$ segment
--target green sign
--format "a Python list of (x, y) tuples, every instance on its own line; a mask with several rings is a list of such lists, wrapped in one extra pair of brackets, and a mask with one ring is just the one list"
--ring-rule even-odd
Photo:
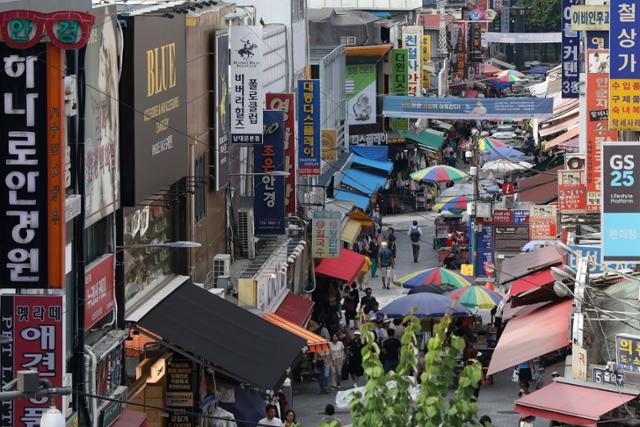
[(376, 82), (376, 64), (352, 64), (346, 66), (346, 74), (345, 93), (348, 104), (348, 125), (354, 125), (375, 124), (377, 116), (376, 105), (376, 97), (377, 93)]
[(121, 413), (123, 408), (122, 407), (122, 403), (118, 402), (110, 402), (105, 408), (100, 411), (99, 420), (99, 425), (102, 427), (108, 427), (112, 425), (117, 419)]
[[(391, 63), (392, 67), (391, 82), (391, 91), (390, 95), (397, 96), (404, 96), (408, 95), (408, 49), (404, 48), (391, 49)], [(397, 131), (404, 131), (408, 130), (408, 119), (403, 119), (393, 118), (391, 121), (391, 129)]]

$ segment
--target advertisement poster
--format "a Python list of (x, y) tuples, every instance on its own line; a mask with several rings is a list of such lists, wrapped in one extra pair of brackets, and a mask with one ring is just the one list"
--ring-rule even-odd
[(579, 35), (577, 31), (571, 29), (571, 6), (578, 4), (578, 0), (562, 0), (562, 94), (562, 98), (579, 98)]
[(553, 205), (532, 205), (530, 209), (529, 223), (530, 227), (530, 240), (555, 240), (557, 237), (557, 206)]
[(572, 376), (574, 380), (587, 381), (587, 352), (584, 348), (577, 345), (578, 344), (572, 343)]
[[(64, 320), (64, 297), (60, 295), (0, 295), (0, 315), (3, 320), (0, 324), (0, 335), (9, 338), (13, 341), (3, 345), (0, 353), (1, 385), (5, 385), (17, 376), (17, 372), (23, 370), (37, 370), (42, 377), (50, 381), (54, 387), (62, 387), (66, 360), (64, 338), (65, 329)], [(48, 397), (10, 400), (0, 402), (3, 425), (16, 426), (38, 425), (42, 415), (52, 403)], [(62, 399), (58, 398), (55, 406), (62, 411)]]
[(284, 177), (268, 175), (269, 173), (283, 170), (284, 160), (284, 113), (280, 111), (269, 110), (264, 112), (264, 141), (262, 145), (254, 147), (254, 196), (253, 200), (255, 219), (255, 235), (273, 235), (285, 233), (285, 209), (284, 205), (285, 187)]
[(640, 0), (610, 0), (610, 41), (611, 60), (610, 85), (610, 129), (621, 130), (640, 130), (640, 64), (638, 63), (640, 54)]
[(558, 170), (558, 208), (561, 214), (578, 214), (586, 212), (586, 188), (583, 182), (583, 171), (579, 170)]
[(0, 144), (0, 173), (3, 178), (0, 188), (0, 210), (3, 241), (0, 251), (1, 267), (0, 278), (3, 288), (47, 288), (49, 284), (48, 275), (48, 245), (47, 172), (47, 111), (47, 79), (46, 44), (38, 44), (28, 49), (14, 50), (3, 44), (0, 48), (0, 55), (4, 64), (0, 77), (4, 102), (3, 119), (0, 123), (4, 143)]
[(323, 129), (321, 132), (321, 156), (322, 160), (327, 161), (337, 161), (337, 130), (333, 129)]
[(266, 110), (280, 110), (284, 112), (285, 140), (284, 139), (285, 149), (285, 158), (284, 171), (289, 173), (289, 176), (285, 178), (285, 212), (288, 214), (296, 214), (296, 157), (295, 124), (295, 106), (293, 93), (266, 93)]
[(423, 68), (431, 66), (431, 35), (423, 35), (422, 54), (422, 74), (423, 72), (422, 81), (422, 87), (426, 90), (430, 88), (431, 73)]
[(320, 80), (298, 80), (297, 104), (298, 108), (298, 174), (302, 176), (319, 176), (321, 170), (320, 99)]
[(493, 265), (495, 261), (494, 256), (493, 231), (493, 225), (489, 224), (482, 224), (482, 228), (478, 235), (477, 249), (478, 255), (476, 262), (476, 275), (480, 277), (486, 277), (487, 273), (484, 266)]
[(111, 254), (100, 258), (86, 267), (85, 272), (85, 330), (89, 330), (97, 323), (106, 316), (112, 312), (114, 305), (114, 256)]
[(341, 215), (339, 212), (327, 211), (314, 211), (312, 215), (312, 256), (315, 258), (336, 258), (340, 256), (341, 238)]
[(586, 133), (587, 139), (586, 160), (587, 211), (596, 213), (600, 212), (601, 177), (600, 173), (601, 165), (601, 146), (603, 142), (617, 140), (617, 131), (609, 131), (609, 50), (587, 50), (587, 89), (586, 93), (587, 103), (587, 114)]
[(402, 46), (407, 49), (408, 83), (408, 96), (422, 96), (422, 62), (421, 57), (423, 34), (423, 27), (419, 26), (406, 26), (402, 28)]
[(231, 27), (230, 40), (230, 86), (232, 90), (230, 98), (231, 108), (231, 144), (262, 144), (263, 117), (262, 113), (264, 96), (263, 85), (263, 55), (262, 26), (235, 25)]
[(175, 354), (167, 364), (166, 369), (166, 381), (165, 402), (166, 406), (174, 408), (193, 408), (195, 402), (194, 398), (195, 378), (196, 371), (194, 370), (193, 363), (190, 359)]
[(640, 337), (634, 335), (622, 334), (618, 334), (615, 338), (616, 364), (619, 370), (632, 373), (640, 373)]
[(377, 115), (376, 103), (376, 82), (376, 64), (351, 64), (346, 66), (346, 72), (345, 93), (348, 105), (348, 125), (354, 125), (375, 124)]
[(215, 149), (215, 185), (216, 191), (219, 191), (227, 186), (229, 182), (229, 154), (231, 123), (231, 118), (229, 110), (230, 106), (229, 81), (229, 66), (230, 56), (228, 47), (229, 45), (229, 38), (228, 34), (219, 34), (215, 36), (215, 84), (214, 82), (216, 104), (212, 106), (215, 111), (215, 141), (214, 145)]
[(88, 227), (113, 212), (120, 207), (119, 111), (119, 67), (118, 54), (119, 50), (117, 20), (112, 17), (116, 14), (116, 6), (106, 6), (91, 10), (96, 20), (87, 44), (84, 58), (85, 98), (83, 115), (84, 121), (85, 203), (85, 227)]
[(430, 119), (490, 120), (513, 119), (549, 118), (553, 116), (553, 98), (534, 98), (528, 97), (468, 99), (464, 98), (446, 97), (442, 98), (395, 96), (383, 96), (383, 113), (384, 117), (399, 118)]
[(601, 219), (603, 262), (631, 262), (636, 263), (640, 261), (640, 246), (638, 238), (640, 234), (640, 187), (639, 183), (640, 165), (640, 142), (605, 142), (602, 146), (602, 195), (601, 199), (602, 209)]
[[(391, 49), (391, 65), (392, 69), (391, 76), (391, 94), (395, 96), (408, 96), (408, 49)], [(392, 130), (397, 131), (404, 131), (408, 130), (408, 119), (402, 119), (392, 118), (390, 122)]]

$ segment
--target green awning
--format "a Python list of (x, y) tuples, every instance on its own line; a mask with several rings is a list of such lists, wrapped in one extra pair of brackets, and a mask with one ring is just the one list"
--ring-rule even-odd
[(406, 132), (402, 133), (405, 138), (413, 141), (428, 149), (433, 151), (437, 151), (441, 150), (445, 140), (445, 134), (441, 132), (429, 129), (428, 129), (417, 135)]
[(434, 126), (438, 128), (443, 129), (446, 131), (449, 131), (453, 129), (453, 125), (449, 123), (441, 121), (436, 121), (434, 124)]

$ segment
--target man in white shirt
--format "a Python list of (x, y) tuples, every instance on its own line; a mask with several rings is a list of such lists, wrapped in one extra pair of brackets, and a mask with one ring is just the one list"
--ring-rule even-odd
[(420, 249), (420, 243), (423, 233), (421, 229), (418, 225), (418, 222), (414, 220), (412, 225), (409, 230), (407, 234), (410, 237), (412, 248), (414, 263), (417, 263)]
[(280, 427), (284, 426), (283, 422), (277, 417), (277, 410), (276, 406), (272, 404), (268, 404), (266, 407), (266, 416), (257, 422), (261, 426), (276, 426)]

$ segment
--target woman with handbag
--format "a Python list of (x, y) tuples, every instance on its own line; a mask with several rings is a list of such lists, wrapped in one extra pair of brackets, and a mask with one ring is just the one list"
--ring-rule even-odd
[(320, 390), (320, 394), (328, 394), (328, 388), (329, 378), (331, 373), (332, 363), (331, 353), (329, 349), (324, 349), (314, 353), (314, 369), (316, 376), (317, 374)]

